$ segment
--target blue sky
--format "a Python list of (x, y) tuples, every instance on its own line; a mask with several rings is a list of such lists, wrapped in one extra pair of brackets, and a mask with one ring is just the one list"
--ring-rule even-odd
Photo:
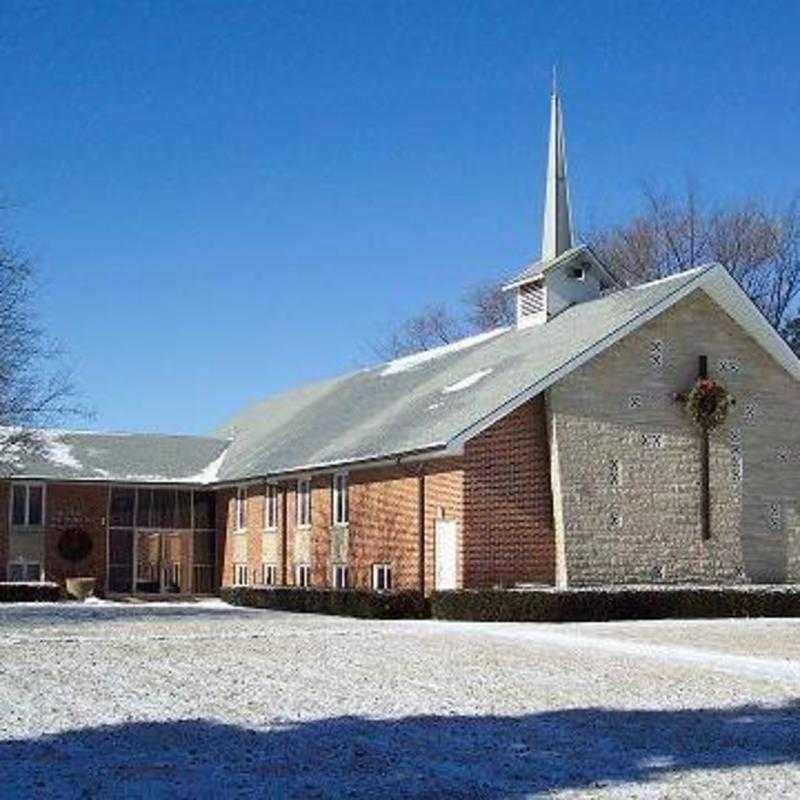
[(352, 369), (369, 360), (365, 343), (427, 303), (455, 299), (476, 282), (506, 274), (538, 251), (551, 63), (559, 62), (575, 222), (582, 231), (625, 219), (636, 207), (642, 182), (681, 187), (691, 176), (709, 202), (755, 194), (771, 202), (785, 203), (800, 190), (800, 3), (786, 2), (363, 2), (54, 3), (4, 0), (0, 16), (0, 187), (19, 204), (10, 222), (20, 242), (37, 258), (43, 284), (39, 299), (43, 323), (67, 348), (81, 395), (97, 412), (91, 427), (205, 433), (246, 402), (292, 385)]

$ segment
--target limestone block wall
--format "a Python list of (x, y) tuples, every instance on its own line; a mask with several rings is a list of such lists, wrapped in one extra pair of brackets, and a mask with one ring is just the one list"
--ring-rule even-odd
[[(800, 386), (700, 289), (552, 387), (547, 394), (556, 535), (557, 582), (563, 585), (645, 582), (778, 582), (800, 578)], [(699, 432), (674, 396), (688, 389), (697, 377), (699, 355), (708, 356), (709, 375), (723, 383), (737, 400), (728, 421), (710, 436), (711, 538), (701, 538), (701, 461)]]

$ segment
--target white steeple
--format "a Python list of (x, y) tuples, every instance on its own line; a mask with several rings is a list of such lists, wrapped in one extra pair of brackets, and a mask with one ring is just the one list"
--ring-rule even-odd
[(552, 260), (571, 248), (573, 244), (570, 213), (562, 114), (554, 66), (553, 73), (553, 84), (551, 98), (551, 111), (544, 215), (543, 222), (541, 260), (544, 262)]

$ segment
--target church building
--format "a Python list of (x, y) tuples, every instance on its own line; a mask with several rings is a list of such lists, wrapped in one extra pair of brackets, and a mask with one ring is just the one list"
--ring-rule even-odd
[(44, 430), (40, 452), (15, 459), (8, 478), (0, 482), (0, 501), (8, 509), (0, 528), (0, 581), (62, 580), (71, 576), (94, 576), (105, 594), (206, 594), (234, 584), (424, 591), (534, 585), (571, 586), (609, 584), (786, 582), (800, 580), (800, 362), (722, 265), (710, 264), (645, 284), (628, 287), (614, 268), (573, 238), (560, 99), (553, 91), (541, 257), (520, 269), (504, 288), (515, 300), (516, 324), (271, 397), (242, 410), (207, 437)]

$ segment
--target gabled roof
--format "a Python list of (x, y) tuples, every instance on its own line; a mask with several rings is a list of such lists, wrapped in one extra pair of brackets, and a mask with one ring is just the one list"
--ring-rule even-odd
[(603, 263), (588, 245), (581, 244), (570, 248), (554, 259), (546, 260), (538, 260), (525, 265), (516, 276), (504, 284), (502, 288), (506, 291), (542, 277), (549, 271), (558, 266), (566, 263), (574, 259), (587, 259), (609, 280), (612, 285), (619, 287), (625, 286)]
[(8, 467), (14, 477), (106, 482), (171, 483), (202, 485), (215, 481), (228, 441), (209, 437), (153, 434), (105, 433), (77, 431), (45, 430), (37, 432), (38, 452), (15, 459), (12, 445)]
[(695, 289), (706, 289), (728, 310), (742, 308), (749, 328), (756, 328), (761, 343), (800, 379), (797, 359), (766, 322), (722, 266), (697, 269), (572, 306), (548, 323), (523, 329), (504, 329), (266, 399), (237, 414), (215, 433), (234, 439), (219, 474), (221, 480), (311, 470), (431, 451), (456, 452), (465, 441)]
[(704, 291), (791, 375), (800, 381), (800, 362), (724, 268), (713, 264), (571, 306), (547, 323), (522, 329), (501, 329), (353, 373), (269, 397), (236, 414), (211, 437), (198, 437), (50, 432), (49, 452), (18, 465), (15, 475), (70, 480), (101, 480), (206, 485), (313, 471), (420, 455), (458, 454), (463, 443), (694, 291)]

